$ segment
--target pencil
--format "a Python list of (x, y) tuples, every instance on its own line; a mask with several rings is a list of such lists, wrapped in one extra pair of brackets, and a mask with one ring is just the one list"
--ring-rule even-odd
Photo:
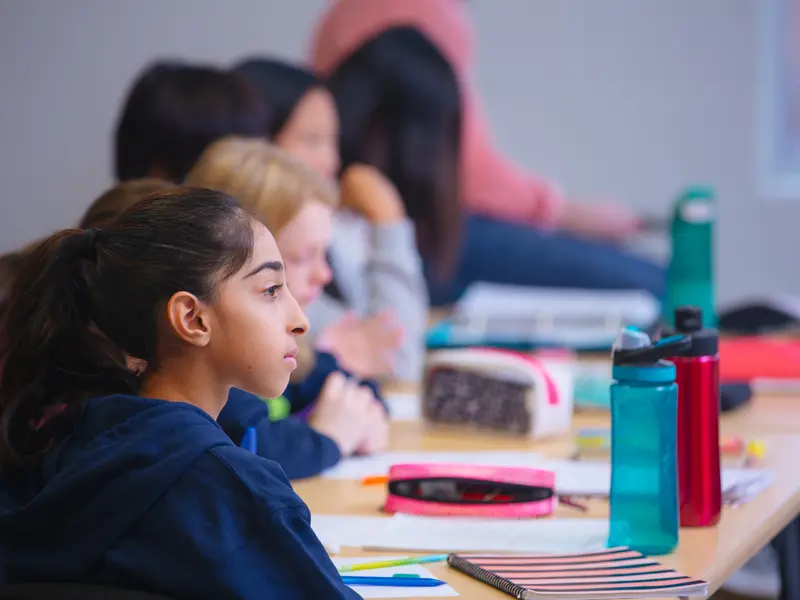
[(362, 485), (366, 486), (371, 485), (377, 485), (384, 484), (388, 483), (388, 476), (385, 475), (381, 476), (369, 476), (362, 479)]
[(391, 567), (430, 563), (447, 561), (448, 555), (444, 555), (437, 555), (412, 557), (401, 559), (389, 560), (355, 564), (339, 567), (338, 572), (343, 573)]

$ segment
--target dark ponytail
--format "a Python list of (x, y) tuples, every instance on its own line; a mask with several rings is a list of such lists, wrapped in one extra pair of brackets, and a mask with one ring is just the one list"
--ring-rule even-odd
[(124, 213), (105, 230), (63, 230), (46, 239), (27, 254), (13, 286), (5, 325), (4, 364), (0, 385), (0, 469), (23, 466), (38, 457), (66, 434), (86, 399), (116, 393), (137, 394), (140, 377), (126, 365), (126, 356), (147, 361), (149, 368), (157, 368), (157, 337), (160, 311), (173, 294), (184, 289), (208, 301), (218, 282), (239, 270), (249, 258), (253, 242), (252, 218), (224, 193), (177, 187), (175, 191), (148, 198)]

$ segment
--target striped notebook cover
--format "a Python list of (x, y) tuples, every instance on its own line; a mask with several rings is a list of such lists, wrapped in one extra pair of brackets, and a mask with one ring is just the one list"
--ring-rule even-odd
[(563, 600), (575, 598), (645, 598), (687, 596), (705, 596), (709, 593), (707, 582), (690, 578), (668, 568), (638, 552), (625, 548), (614, 548), (592, 553), (549, 555), (502, 555), (454, 554), (447, 559), (450, 566), (519, 599), (556, 598)]

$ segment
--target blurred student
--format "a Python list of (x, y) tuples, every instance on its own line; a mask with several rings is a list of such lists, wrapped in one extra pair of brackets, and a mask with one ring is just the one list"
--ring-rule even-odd
[[(182, 188), (147, 198), (102, 230), (63, 230), (46, 239), (27, 256), (14, 285), (5, 330), (9, 342), (0, 391), (0, 584), (39, 582), (103, 584), (187, 599), (263, 598), (266, 591), (279, 598), (353, 598), (310, 526), (308, 508), (294, 492), (278, 465), (235, 445), (215, 422), (233, 386), (267, 397), (281, 393), (294, 367), (297, 338), (307, 330), (307, 320), (285, 284), (282, 257), (270, 232), (226, 194)], [(142, 374), (127, 368), (128, 356), (148, 366)]]
[(260, 94), (246, 79), (232, 72), (207, 65), (170, 61), (158, 61), (149, 65), (139, 73), (128, 92), (117, 121), (114, 137), (114, 173), (117, 181), (152, 177), (180, 183), (208, 144), (227, 135), (261, 136), (266, 122), (267, 112)]
[[(366, 436), (364, 431), (372, 425), (367, 408), (372, 396), (362, 392), (360, 398), (346, 405), (339, 400), (348, 395), (345, 390), (351, 386), (344, 376), (336, 375), (327, 389), (321, 394), (324, 378), (310, 384), (317, 386), (311, 390), (308, 380), (290, 384), (276, 399), (263, 399), (234, 387), (229, 394), (229, 400), (218, 421), (233, 440), (240, 444), (247, 427), (257, 427), (257, 450), (259, 455), (279, 463), (289, 479), (300, 479), (316, 475), (338, 463), (342, 456), (354, 452), (353, 448), (360, 447)], [(176, 189), (176, 185), (163, 180), (153, 179), (126, 180), (105, 192), (89, 207), (80, 224), (81, 228), (107, 228), (125, 211), (153, 193)], [(280, 399), (287, 396), (299, 402), (304, 398), (308, 404), (319, 399), (317, 412), (310, 421), (298, 418), (284, 418), (290, 411), (281, 412)], [(299, 362), (311, 359), (297, 356)]]
[[(332, 219), (338, 200), (335, 187), (307, 166), (266, 141), (232, 137), (212, 143), (185, 179), (187, 185), (218, 190), (237, 198), (244, 208), (252, 212), (274, 235), (285, 261), (287, 285), (303, 308), (317, 298), (331, 278), (326, 256), (331, 237)], [(312, 427), (334, 439), (343, 455), (374, 452), (385, 449), (388, 438), (388, 416), (383, 404), (378, 400), (377, 385), (350, 376), (342, 377), (343, 370), (333, 354), (307, 347), (298, 357), (298, 377), (283, 395), (291, 405), (291, 412), (307, 414)], [(250, 413), (245, 406), (230, 403), (219, 419), (225, 429), (229, 423), (254, 426), (265, 421)], [(346, 437), (324, 425), (329, 421), (338, 424), (350, 423)], [(365, 362), (377, 349), (364, 347)]]
[(312, 65), (327, 81), (338, 107), (342, 127), (341, 146), (343, 167), (364, 162), (377, 166), (397, 187), (416, 229), (418, 244), (424, 260), (432, 304), (453, 303), (473, 281), (539, 286), (596, 289), (645, 289), (660, 298), (664, 287), (664, 270), (612, 246), (639, 230), (639, 218), (618, 206), (568, 203), (555, 186), (523, 171), (495, 149), (472, 84), (473, 37), (463, 0), (335, 0), (319, 21), (312, 44)]
[[(340, 328), (375, 327), (381, 332), (381, 323), (374, 322), (389, 314), (402, 330), (402, 341), (391, 365), (391, 375), (400, 380), (417, 381), (421, 376), (424, 353), (424, 339), (429, 309), (426, 285), (417, 248), (413, 224), (408, 218), (396, 188), (374, 168), (365, 164), (353, 164), (340, 172), (338, 115), (333, 98), (321, 80), (309, 71), (277, 60), (250, 57), (234, 69), (249, 79), (262, 94), (270, 109), (265, 133), (268, 139), (287, 152), (310, 166), (327, 180), (338, 182), (341, 204), (334, 216), (333, 231), (329, 254), (334, 279), (319, 298), (307, 306), (306, 311), (313, 325), (311, 336), (317, 338), (315, 331), (330, 333)], [(364, 373), (363, 369), (353, 368), (365, 375), (380, 376), (382, 372)], [(352, 311), (362, 319), (345, 318)]]

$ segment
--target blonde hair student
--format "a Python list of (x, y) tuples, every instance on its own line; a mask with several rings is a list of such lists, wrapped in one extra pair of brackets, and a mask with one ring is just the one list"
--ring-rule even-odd
[[(330, 242), (333, 213), (338, 201), (336, 190), (307, 166), (265, 141), (231, 137), (217, 141), (209, 146), (189, 173), (186, 180), (187, 185), (215, 189), (231, 195), (265, 224), (275, 236), (285, 262), (287, 284), (303, 308), (320, 295), (331, 276), (326, 255)], [(314, 352), (302, 344), (298, 363), (314, 364), (296, 377), (284, 393), (293, 413), (308, 417), (310, 426), (334, 439), (343, 455), (374, 452), (385, 448), (388, 440), (388, 418), (376, 384), (342, 376), (343, 369), (333, 352)], [(221, 424), (252, 422), (252, 416), (232, 405), (221, 416)], [(370, 348), (359, 347), (354, 352), (370, 353)], [(342, 420), (333, 423), (334, 415)]]
[[(347, 588), (309, 524), (309, 512), (278, 465), (234, 444), (215, 422), (233, 387), (268, 397), (282, 392), (295, 365), (295, 345), (309, 324), (286, 284), (283, 260), (272, 233), (228, 196), (217, 191), (177, 188), (140, 201), (101, 230), (63, 230), (46, 239), (27, 255), (14, 285), (5, 331), (8, 341), (0, 388), (0, 490), (0, 508), (5, 526), (0, 542), (0, 584), (50, 582), (109, 584), (179, 598), (263, 598), (265, 593), (285, 599), (359, 597)], [(146, 362), (143, 374), (127, 368), (127, 356)]]
[(275, 146), (261, 140), (238, 137), (226, 137), (211, 144), (187, 175), (186, 184), (213, 189), (224, 189), (254, 213), (274, 233), (280, 232), (310, 202), (318, 202), (334, 211), (339, 201), (336, 187), (317, 176), (312, 169)]

